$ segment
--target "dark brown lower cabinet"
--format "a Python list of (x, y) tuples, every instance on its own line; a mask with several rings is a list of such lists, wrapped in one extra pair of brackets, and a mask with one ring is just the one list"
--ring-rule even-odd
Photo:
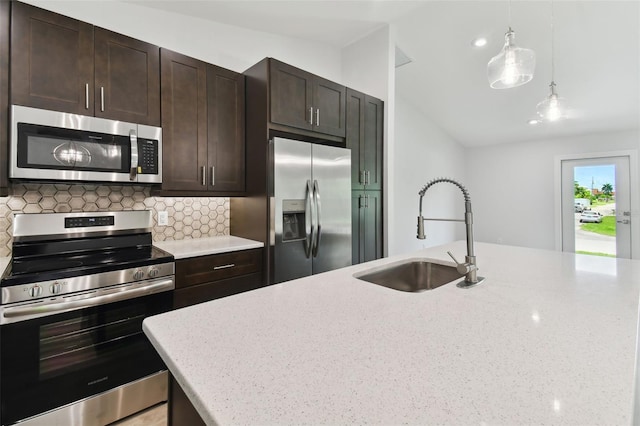
[(171, 373), (170, 375), (169, 388), (168, 424), (170, 426), (204, 426), (205, 424), (182, 389)]
[(174, 308), (180, 308), (255, 289), (263, 286), (262, 269), (263, 248), (212, 255), (176, 260), (176, 288), (174, 292)]
[(352, 191), (352, 264), (356, 264), (380, 258), (383, 256), (382, 205), (382, 195), (381, 191)]

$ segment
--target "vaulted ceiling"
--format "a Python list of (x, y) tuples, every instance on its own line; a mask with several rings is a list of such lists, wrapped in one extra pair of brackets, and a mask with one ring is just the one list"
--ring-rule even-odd
[[(342, 47), (384, 25), (393, 25), (397, 44), (413, 61), (396, 69), (396, 94), (412, 104), (463, 146), (475, 146), (633, 129), (638, 129), (640, 117), (640, 1), (574, 1), (556, 0), (553, 4), (555, 20), (555, 80), (559, 95), (566, 99), (570, 107), (570, 118), (558, 123), (530, 125), (528, 121), (536, 116), (536, 104), (548, 95), (551, 78), (551, 3), (547, 1), (513, 1), (511, 5), (511, 25), (516, 33), (516, 44), (536, 51), (537, 63), (534, 79), (524, 86), (506, 90), (494, 90), (489, 87), (486, 76), (486, 63), (500, 51), (508, 25), (508, 1), (475, 0), (471, 1), (405, 1), (399, 0), (335, 1), (331, 0), (261, 1), (152, 1), (136, 0), (138, 4), (271, 33), (323, 42)], [(472, 47), (471, 41), (481, 35), (489, 40), (484, 48)]]

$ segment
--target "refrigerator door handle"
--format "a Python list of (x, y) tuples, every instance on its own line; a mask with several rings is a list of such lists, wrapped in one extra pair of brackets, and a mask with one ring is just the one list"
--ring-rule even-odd
[(305, 198), (305, 242), (304, 240), (305, 252), (306, 258), (310, 258), (312, 252), (312, 248), (315, 240), (315, 236), (313, 216), (313, 202), (312, 198), (313, 188), (310, 180), (307, 180), (307, 186)]
[(313, 246), (313, 257), (317, 256), (319, 250), (319, 246), (321, 238), (321, 227), (322, 229), (321, 220), (321, 203), (318, 180), (314, 180), (313, 192), (314, 202), (316, 213), (316, 220), (317, 218), (316, 226), (316, 230), (315, 243)]

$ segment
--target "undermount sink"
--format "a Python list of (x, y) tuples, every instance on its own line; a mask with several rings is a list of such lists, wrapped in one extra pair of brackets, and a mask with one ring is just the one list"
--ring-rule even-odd
[(433, 289), (463, 277), (464, 275), (457, 272), (456, 267), (439, 264), (424, 260), (414, 260), (398, 263), (355, 274), (355, 278), (400, 291), (411, 292), (420, 292)]

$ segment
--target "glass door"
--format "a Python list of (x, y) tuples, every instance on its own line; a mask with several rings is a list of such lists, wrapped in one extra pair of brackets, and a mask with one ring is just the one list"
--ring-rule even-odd
[(563, 251), (594, 255), (625, 258), (631, 258), (631, 217), (629, 156), (565, 160), (561, 161), (562, 188), (561, 192), (562, 208), (562, 247)]

